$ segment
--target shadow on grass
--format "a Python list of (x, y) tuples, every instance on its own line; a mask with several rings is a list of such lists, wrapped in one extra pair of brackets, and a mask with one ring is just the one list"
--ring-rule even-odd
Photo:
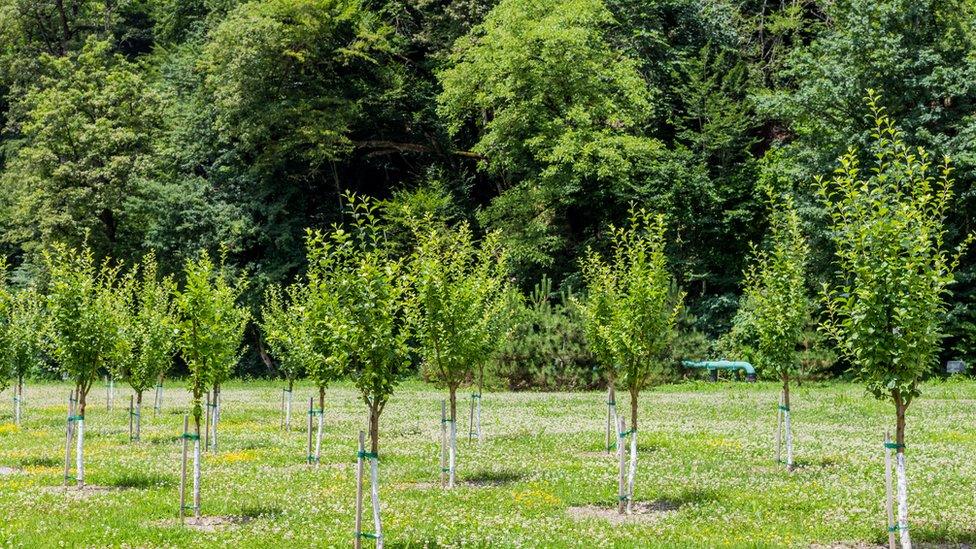
[(144, 489), (170, 487), (175, 485), (175, 480), (167, 476), (151, 473), (147, 473), (135, 471), (128, 471), (120, 474), (110, 479), (106, 484), (109, 486), (126, 489)]
[(260, 439), (258, 440), (250, 440), (246, 441), (239, 445), (239, 449), (244, 450), (254, 450), (268, 448), (275, 446), (270, 440), (264, 439)]
[(151, 437), (143, 438), (143, 442), (154, 445), (167, 444), (173, 444), (181, 441), (182, 437), (178, 435), (171, 436)]
[(462, 481), (473, 485), (492, 486), (499, 486), (520, 481), (526, 477), (525, 473), (511, 470), (480, 470), (473, 473), (462, 476)]
[(261, 518), (272, 519), (280, 516), (283, 512), (281, 508), (276, 506), (263, 504), (255, 504), (251, 505), (242, 505), (239, 516), (251, 519), (257, 519)]
[(828, 468), (846, 465), (848, 461), (839, 456), (824, 456), (820, 457), (807, 457), (794, 460), (794, 469), (817, 469)]
[[(910, 532), (913, 543), (923, 547), (968, 547), (976, 542), (976, 528), (971, 527), (963, 530), (957, 530), (912, 524), (910, 520)], [(878, 544), (887, 544), (887, 536), (880, 533), (876, 540)]]
[(692, 489), (683, 491), (676, 497), (660, 501), (667, 501), (676, 505), (679, 507), (691, 504), (707, 504), (715, 502), (719, 500), (720, 492), (716, 490), (700, 489)]
[(20, 467), (55, 467), (63, 464), (63, 461), (56, 458), (35, 456), (31, 456), (20, 459), (18, 463)]

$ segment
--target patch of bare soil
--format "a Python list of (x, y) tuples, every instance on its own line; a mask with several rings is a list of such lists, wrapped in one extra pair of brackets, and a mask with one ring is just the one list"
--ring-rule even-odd
[[(252, 521), (254, 517), (232, 515), (226, 516), (203, 516), (199, 518), (189, 517), (185, 518), (182, 526), (202, 532), (213, 532), (242, 525)], [(180, 519), (168, 519), (157, 523), (162, 526), (180, 526)]]
[(19, 469), (11, 467), (4, 466), (0, 466), (0, 476), (4, 476), (17, 475), (23, 473), (23, 471)]
[(679, 506), (675, 503), (663, 500), (644, 502), (638, 501), (633, 503), (631, 514), (618, 514), (616, 507), (591, 505), (567, 508), (568, 515), (577, 520), (594, 518), (607, 520), (614, 524), (637, 522), (652, 522), (663, 518), (675, 512)]

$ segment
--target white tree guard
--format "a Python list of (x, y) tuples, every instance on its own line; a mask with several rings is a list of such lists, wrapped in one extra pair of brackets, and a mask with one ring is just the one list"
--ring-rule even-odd
[(897, 500), (898, 498), (898, 528), (902, 549), (911, 549), (912, 545), (908, 528), (908, 512), (907, 489), (907, 481), (905, 465), (905, 453), (902, 451), (896, 454)]
[(370, 458), (371, 476), (371, 497), (375, 536), (377, 549), (382, 549), (384, 544), (383, 541), (382, 527), (380, 515), (380, 505), (378, 479), (378, 460), (375, 456)]
[(76, 428), (77, 432), (76, 439), (76, 480), (79, 487), (84, 486), (84, 458), (83, 454), (84, 438), (84, 419), (78, 419), (76, 422)]
[(450, 421), (450, 435), (449, 458), (449, 471), (448, 488), (455, 488), (456, 462), (456, 428), (455, 421)]
[(201, 508), (200, 502), (201, 474), (201, 450), (199, 436), (194, 440), (193, 461), (193, 500), (194, 516), (199, 519)]
[(318, 417), (317, 426), (317, 430), (315, 448), (315, 464), (317, 468), (320, 462), (322, 439), (323, 435), (324, 415), (324, 410), (319, 410)]

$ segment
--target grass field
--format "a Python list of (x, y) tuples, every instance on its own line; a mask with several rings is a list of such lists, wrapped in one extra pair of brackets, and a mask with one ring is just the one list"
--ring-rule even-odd
[[(805, 384), (792, 397), (798, 470), (789, 474), (772, 459), (777, 386), (763, 383), (689, 383), (650, 390), (642, 397), (637, 500), (655, 503), (662, 511), (616, 525), (603, 518), (581, 518), (569, 512), (570, 507), (616, 504), (615, 459), (602, 454), (605, 396), (599, 393), (485, 393), (483, 415), (485, 441), (480, 445), (466, 441), (466, 402), (459, 425), (459, 475), (463, 485), (450, 492), (438, 488), (440, 392), (414, 381), (401, 386), (381, 418), (381, 490), (386, 547), (487, 546), (557, 547), (802, 546), (813, 544), (869, 545), (885, 541), (882, 433), (893, 420), (893, 407), (870, 399), (859, 386), (844, 384)], [(24, 426), (13, 427), (8, 390), (0, 421), (0, 541), (3, 546), (350, 546), (353, 524), (356, 436), (364, 421), (364, 409), (351, 386), (341, 385), (328, 390), (322, 464), (317, 470), (305, 465), (304, 409), (313, 388), (299, 386), (292, 433), (279, 431), (279, 383), (232, 383), (224, 389), (220, 453), (204, 457), (203, 514), (246, 517), (248, 522), (205, 533), (176, 524), (181, 421), (188, 398), (182, 385), (168, 384), (161, 416), (153, 417), (151, 407), (144, 412), (143, 442), (127, 442), (127, 389), (116, 388), (116, 410), (106, 411), (104, 386), (93, 389), (86, 424), (87, 482), (114, 489), (83, 494), (61, 492), (67, 385), (29, 385)], [(942, 543), (976, 542), (976, 481), (974, 405), (975, 382), (944, 382), (925, 385), (922, 397), (909, 409), (907, 446), (912, 532), (916, 542)]]

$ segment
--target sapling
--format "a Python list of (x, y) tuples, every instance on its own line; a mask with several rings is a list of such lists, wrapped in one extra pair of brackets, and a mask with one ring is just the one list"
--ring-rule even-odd
[(631, 512), (637, 463), (638, 401), (640, 391), (651, 382), (664, 380), (674, 365), (667, 355), (674, 338), (677, 318), (682, 309), (683, 293), (675, 291), (665, 252), (665, 223), (663, 215), (654, 215), (643, 209), (631, 209), (628, 227), (611, 227), (612, 255), (607, 263), (596, 252), (589, 250), (583, 264), (583, 275), (590, 293), (606, 300), (605, 319), (594, 328), (605, 343), (616, 372), (615, 376), (630, 393), (631, 416), (630, 427), (630, 462), (626, 511)]
[(896, 526), (902, 547), (910, 547), (905, 449), (907, 408), (919, 394), (919, 382), (936, 363), (942, 340), (942, 325), (946, 312), (945, 299), (961, 254), (972, 238), (965, 239), (954, 255), (946, 250), (944, 221), (952, 194), (951, 168), (947, 159), (940, 169), (933, 169), (927, 151), (908, 146), (891, 118), (878, 103), (878, 96), (869, 90), (867, 100), (875, 119), (872, 168), (862, 173), (858, 152), (853, 149), (840, 158), (840, 166), (830, 179), (820, 179), (820, 195), (831, 222), (831, 234), (836, 253), (838, 280), (832, 285), (824, 284), (823, 295), (827, 315), (822, 327), (837, 341), (839, 351), (851, 362), (853, 372), (876, 398), (890, 401), (895, 405), (896, 435), (895, 441), (898, 514)]
[[(383, 546), (380, 511), (378, 475), (379, 419), (397, 384), (410, 364), (409, 330), (405, 315), (406, 300), (409, 287), (403, 263), (393, 255), (378, 216), (378, 207), (373, 201), (346, 194), (351, 220), (349, 231), (337, 226), (327, 235), (313, 231), (308, 236), (309, 277), (327, 288), (314, 290), (320, 311), (315, 313), (315, 335), (325, 334), (325, 341), (320, 348), (331, 348), (330, 364), (343, 365), (351, 375), (368, 409), (370, 452), (359, 451), (358, 460), (370, 459), (371, 494), (377, 547)], [(356, 546), (362, 541), (359, 520), (361, 505), (357, 505)], [(359, 465), (357, 479), (361, 479), (362, 469)]]
[(200, 517), (200, 488), (201, 480), (200, 441), (202, 412), (202, 399), (212, 383), (236, 364), (241, 354), (244, 330), (249, 318), (248, 311), (236, 303), (246, 286), (246, 278), (229, 276), (223, 261), (217, 267), (206, 252), (201, 252), (200, 258), (186, 261), (184, 268), (185, 279), (183, 288), (175, 293), (175, 302), (178, 315), (177, 347), (189, 371), (188, 382), (192, 398), (192, 413), (194, 426), (193, 467), (193, 506), (195, 517)]
[(387, 243), (377, 204), (369, 199), (346, 194), (351, 222), (348, 229), (337, 226), (330, 233), (310, 232), (308, 237), (309, 277), (322, 282), (322, 290), (313, 292), (320, 311), (315, 313), (315, 338), (326, 338), (320, 348), (331, 348), (329, 359), (349, 372), (368, 409), (370, 452), (377, 455), (379, 444), (379, 420), (384, 408), (410, 363), (409, 328), (405, 318), (406, 303), (409, 286), (403, 262), (394, 257)]
[(88, 394), (100, 370), (114, 368), (128, 355), (127, 341), (123, 334), (124, 324), (127, 318), (125, 300), (116, 287), (120, 279), (119, 267), (110, 265), (107, 260), (97, 265), (90, 250), (86, 248), (78, 251), (57, 245), (43, 253), (49, 280), (46, 298), (47, 310), (46, 333), (51, 355), (60, 370), (76, 385), (77, 409), (75, 416), (76, 466), (76, 480), (79, 487), (84, 486), (84, 451), (85, 417)]
[(149, 253), (138, 268), (138, 276), (133, 276), (129, 281), (126, 293), (129, 317), (122, 331), (127, 340), (129, 353), (115, 371), (115, 375), (126, 381), (135, 393), (134, 409), (130, 412), (134, 417), (134, 440), (139, 440), (141, 431), (141, 414), (143, 393), (154, 386), (171, 366), (175, 349), (176, 328), (172, 296), (175, 286), (171, 277), (159, 278), (155, 256)]
[(505, 286), (505, 255), (500, 247), (498, 233), (490, 233), (478, 245), (466, 223), (454, 229), (426, 224), (418, 233), (418, 244), (410, 265), (410, 276), (413, 282), (414, 291), (409, 310), (423, 370), (425, 376), (447, 387), (449, 396), (449, 489), (455, 485), (457, 400), (457, 389), (473, 375), (475, 367), (490, 357), (491, 350), (498, 348), (497, 320), (496, 315)]
[[(7, 267), (5, 258), (0, 258), (0, 394), (11, 385), (11, 381), (14, 376), (13, 362), (10, 351), (11, 339), (9, 335), (13, 305), (13, 296), (7, 286)], [(16, 385), (15, 384), (13, 398), (15, 413), (15, 424), (19, 425), (19, 402)]]
[[(313, 350), (312, 339), (308, 331), (308, 287), (297, 283), (283, 289), (277, 285), (272, 285), (266, 288), (260, 325), (263, 336), (272, 354), (277, 360), (277, 366), (286, 379), (287, 387), (283, 394), (283, 425), (286, 430), (290, 430), (294, 383), (317, 357)], [(324, 385), (321, 396), (324, 400)]]
[(10, 301), (9, 322), (6, 328), (4, 349), (7, 356), (6, 360), (10, 366), (15, 384), (15, 422), (18, 426), (22, 419), (24, 403), (24, 379), (30, 372), (39, 370), (43, 364), (43, 344), (42, 339), (45, 315), (42, 298), (35, 287), (29, 286), (13, 293)]
[(614, 367), (614, 358), (608, 335), (611, 329), (612, 308), (616, 297), (614, 293), (617, 289), (616, 280), (609, 264), (604, 263), (599, 256), (592, 254), (586, 258), (583, 267), (583, 272), (588, 282), (588, 291), (584, 299), (574, 297), (574, 301), (579, 309), (585, 340), (602, 372), (607, 384), (607, 413), (605, 435), (605, 446), (608, 454), (611, 448), (611, 444), (619, 438), (616, 434), (618, 422), (615, 387), (616, 371)]
[(770, 208), (770, 245), (768, 250), (753, 248), (753, 264), (745, 271), (745, 295), (752, 307), (753, 320), (758, 339), (759, 360), (762, 366), (776, 372), (782, 383), (780, 410), (784, 422), (786, 449), (786, 468), (793, 470), (793, 452), (791, 420), (790, 376), (798, 366), (797, 346), (801, 339), (808, 317), (805, 281), (805, 267), (809, 253), (809, 247), (802, 232), (800, 220), (791, 197), (777, 197), (772, 189), (767, 189)]

